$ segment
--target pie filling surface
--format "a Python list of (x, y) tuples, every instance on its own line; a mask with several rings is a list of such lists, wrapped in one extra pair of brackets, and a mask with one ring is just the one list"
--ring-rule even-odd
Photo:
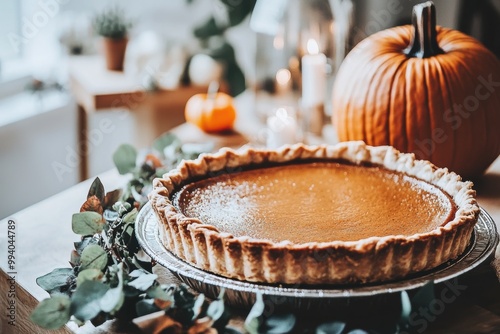
[(281, 165), (247, 170), (212, 177), (187, 184), (173, 195), (172, 202), (185, 216), (200, 219), (203, 223), (213, 225), (221, 232), (228, 232), (236, 237), (245, 236), (277, 242), (288, 240), (295, 243), (340, 241), (354, 241), (371, 237), (382, 237), (390, 235), (410, 235), (427, 232), (447, 223), (454, 217), (456, 209), (450, 197), (436, 186), (411, 176), (373, 165), (354, 165), (342, 162), (329, 161), (311, 162)]

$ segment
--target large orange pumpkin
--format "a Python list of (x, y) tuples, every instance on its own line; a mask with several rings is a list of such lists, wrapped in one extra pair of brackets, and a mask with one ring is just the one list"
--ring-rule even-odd
[(333, 89), (333, 122), (341, 141), (362, 140), (372, 145), (391, 145), (402, 151), (413, 152), (420, 158), (429, 160), (440, 167), (447, 167), (467, 178), (481, 175), (500, 153), (500, 60), (476, 40), (460, 32), (436, 26), (435, 8), (431, 1), (413, 7), (413, 25), (396, 27), (376, 33), (359, 43), (346, 58), (340, 68)]

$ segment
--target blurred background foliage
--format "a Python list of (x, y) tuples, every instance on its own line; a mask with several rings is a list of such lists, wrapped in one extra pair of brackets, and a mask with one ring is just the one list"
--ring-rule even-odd
[[(231, 95), (235, 96), (241, 93), (246, 89), (245, 76), (238, 63), (235, 56), (235, 52), (233, 47), (224, 36), (227, 30), (242, 23), (250, 14), (255, 6), (256, 0), (220, 0), (219, 4), (215, 5), (214, 14), (201, 24), (195, 28), (193, 32), (195, 37), (199, 39), (202, 44), (207, 50), (207, 54), (216, 60), (223, 63), (225, 67), (223, 78), (228, 85)], [(188, 4), (198, 0), (187, 0)]]

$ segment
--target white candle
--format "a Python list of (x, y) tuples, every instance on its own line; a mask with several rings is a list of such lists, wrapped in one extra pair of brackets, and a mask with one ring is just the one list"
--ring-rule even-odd
[(319, 52), (319, 47), (317, 42), (313, 39), (309, 39), (307, 43), (307, 54), (302, 57), (302, 103), (305, 108), (324, 104), (326, 89), (326, 66), (327, 60), (325, 55)]
[(276, 114), (268, 118), (267, 123), (268, 128), (267, 143), (266, 143), (268, 148), (277, 148), (283, 145), (288, 144), (292, 144), (296, 143), (297, 129), (297, 123), (294, 117), (292, 117), (285, 107), (281, 107), (276, 110)]

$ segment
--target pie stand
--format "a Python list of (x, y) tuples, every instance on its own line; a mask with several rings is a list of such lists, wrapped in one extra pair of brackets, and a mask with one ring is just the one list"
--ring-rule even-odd
[(156, 262), (169, 270), (183, 282), (195, 290), (203, 293), (210, 298), (216, 298), (221, 290), (225, 289), (225, 300), (229, 305), (240, 308), (249, 309), (255, 302), (257, 292), (263, 295), (266, 307), (271, 310), (280, 309), (318, 316), (329, 314), (339, 316), (347, 315), (355, 310), (357, 314), (374, 309), (379, 306), (383, 306), (385, 314), (399, 317), (401, 305), (401, 299), (400, 292), (404, 290), (408, 291), (417, 289), (432, 281), (436, 283), (455, 282), (455, 278), (465, 274), (483, 263), (490, 261), (493, 257), (499, 240), (494, 221), (483, 208), (482, 209), (469, 245), (464, 253), (457, 258), (429, 271), (419, 273), (401, 280), (373, 284), (340, 286), (336, 285), (307, 286), (301, 285), (287, 285), (255, 283), (226, 278), (197, 268), (185, 262), (174, 255), (161, 243), (158, 230), (158, 221), (149, 203), (140, 212), (137, 220), (136, 235), (141, 246), (148, 255)]

